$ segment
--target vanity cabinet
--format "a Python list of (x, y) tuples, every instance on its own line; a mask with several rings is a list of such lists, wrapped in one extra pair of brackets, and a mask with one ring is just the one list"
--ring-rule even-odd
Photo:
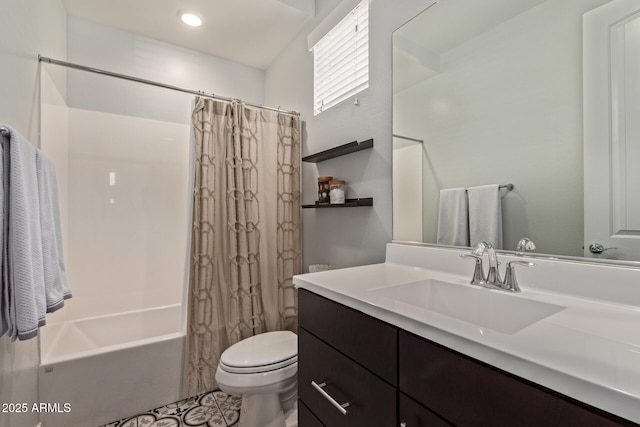
[(399, 331), (399, 389), (452, 424), (462, 426), (512, 425), (525, 426), (603, 426), (624, 425), (624, 421), (552, 391), (407, 332)]
[[(395, 327), (372, 317), (303, 289), (299, 289), (299, 314), (298, 385), (301, 413), (299, 427), (316, 427), (322, 425), (330, 427), (353, 426), (379, 427), (468, 426), (607, 426), (635, 424), (582, 403)], [(337, 404), (349, 403), (344, 416), (328, 399), (334, 399)], [(312, 383), (323, 385), (320, 391)]]
[(446, 421), (428, 409), (418, 403), (403, 393), (401, 391), (398, 396), (399, 418), (400, 421), (396, 424), (405, 427), (449, 427), (453, 425)]
[[(312, 412), (323, 425), (333, 427), (352, 426), (396, 426), (397, 406), (397, 328), (304, 290), (299, 290), (298, 369), (298, 392), (301, 405)], [(332, 402), (332, 398), (338, 405), (348, 403), (343, 414)], [(314, 426), (315, 420), (306, 425), (300, 417), (299, 427)]]

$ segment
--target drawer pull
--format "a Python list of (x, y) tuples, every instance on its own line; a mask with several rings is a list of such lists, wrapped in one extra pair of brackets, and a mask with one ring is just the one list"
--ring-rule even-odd
[(326, 392), (322, 389), (328, 384), (324, 383), (317, 384), (315, 381), (311, 381), (311, 385), (319, 392), (335, 407), (344, 415), (347, 415), (346, 407), (350, 406), (350, 403), (348, 402), (341, 404), (339, 403)]

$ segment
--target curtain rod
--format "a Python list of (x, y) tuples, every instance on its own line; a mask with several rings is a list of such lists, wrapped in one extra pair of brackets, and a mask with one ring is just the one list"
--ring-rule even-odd
[[(59, 60), (38, 55), (38, 61), (61, 66), (103, 75), (145, 84), (199, 96), (231, 102), (238, 99), (225, 97), (206, 92), (193, 90), (154, 81), (131, 76), (99, 69)], [(285, 110), (278, 107), (272, 107), (241, 101), (245, 104), (251, 106), (297, 116), (301, 115), (297, 111)]]

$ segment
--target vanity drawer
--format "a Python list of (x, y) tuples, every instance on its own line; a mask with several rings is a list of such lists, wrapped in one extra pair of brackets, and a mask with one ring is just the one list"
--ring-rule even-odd
[(598, 426), (633, 425), (627, 421), (601, 411), (507, 373), (404, 331), (400, 331), (399, 342), (399, 389), (454, 424), (461, 426), (513, 425), (524, 426)]
[[(396, 389), (364, 368), (301, 328), (298, 334), (299, 343), (298, 388), (299, 398), (320, 420), (324, 425), (332, 427), (351, 426), (372, 426), (391, 427), (396, 425)], [(319, 385), (326, 384), (322, 389), (339, 404), (350, 402), (345, 416), (330, 402), (329, 398), (325, 396), (312, 385), (312, 381)]]
[(317, 295), (303, 289), (298, 291), (299, 307), (299, 325), (351, 358), (355, 360), (393, 385), (397, 385), (397, 329), (390, 325), (370, 316)]

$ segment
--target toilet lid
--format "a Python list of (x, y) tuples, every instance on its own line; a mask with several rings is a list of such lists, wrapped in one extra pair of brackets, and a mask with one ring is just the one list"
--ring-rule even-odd
[(220, 359), (220, 364), (223, 369), (229, 372), (239, 373), (254, 372), (262, 372), (287, 366), (297, 361), (297, 335), (290, 331), (277, 331), (275, 332), (269, 332), (250, 337), (239, 342), (233, 345), (223, 352)]

